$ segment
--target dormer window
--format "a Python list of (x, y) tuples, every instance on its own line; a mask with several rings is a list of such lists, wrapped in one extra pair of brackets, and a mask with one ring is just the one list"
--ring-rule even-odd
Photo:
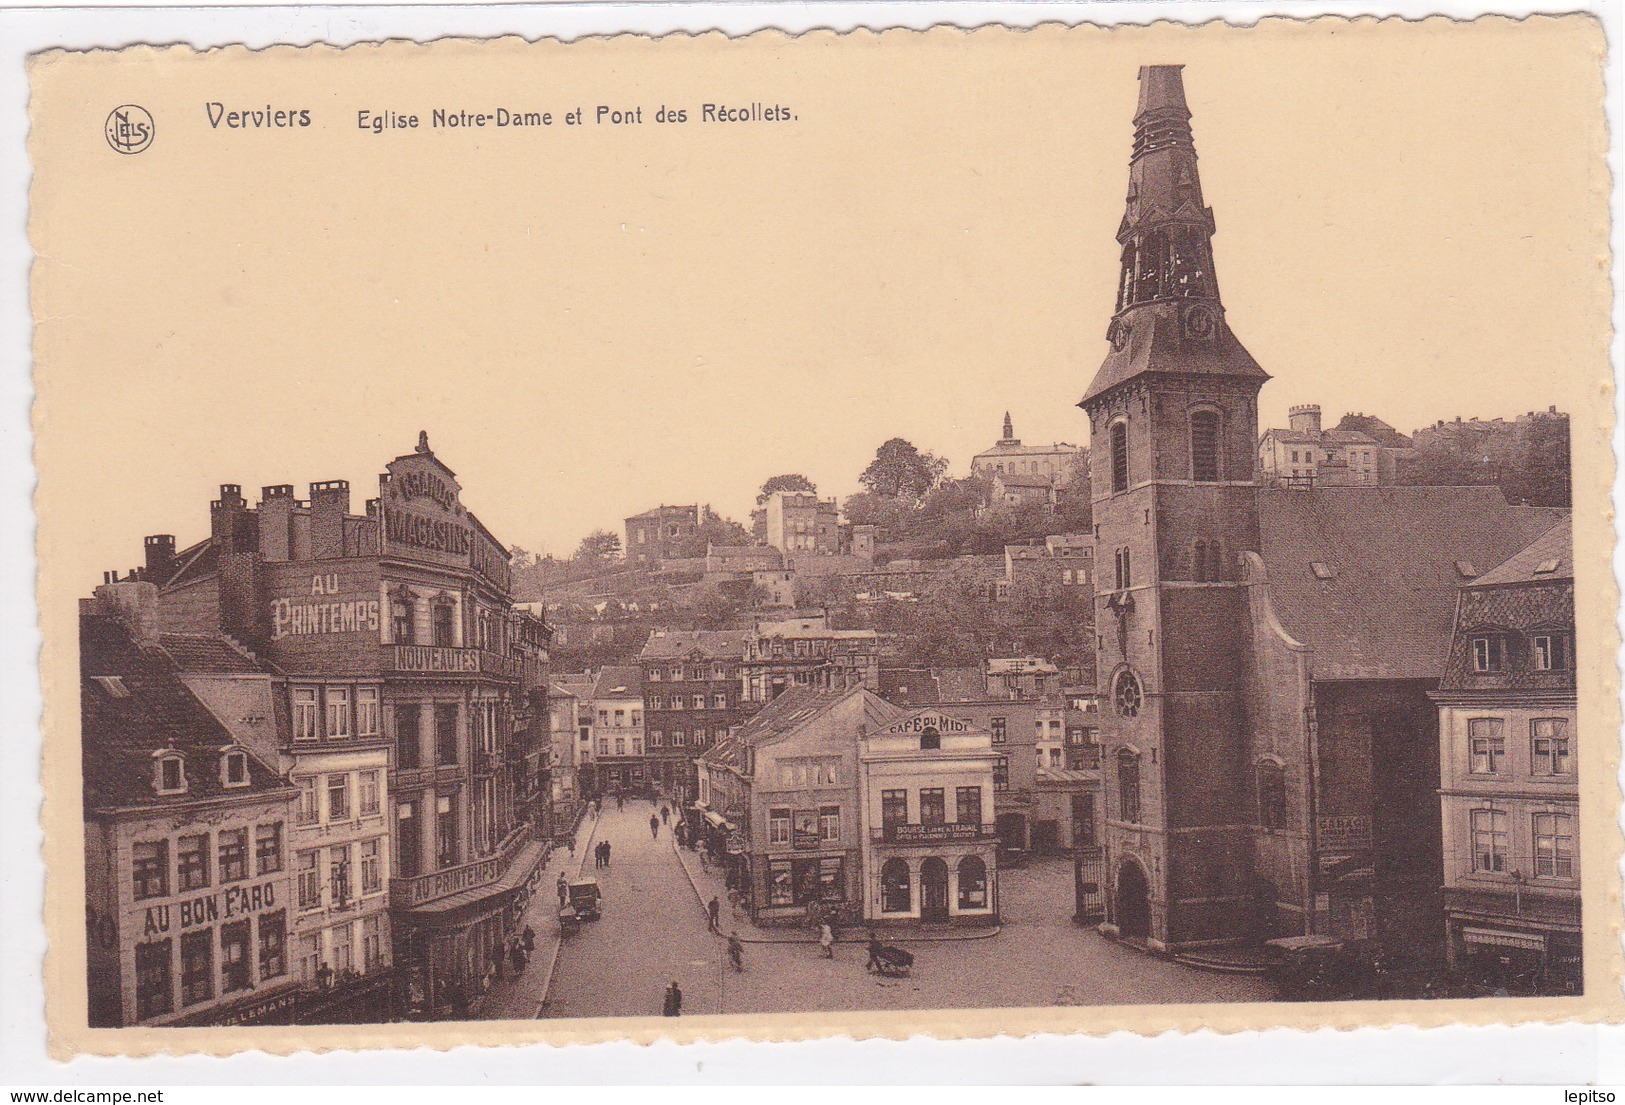
[(180, 753), (171, 750), (155, 753), (155, 789), (159, 795), (168, 795), (185, 793), (188, 789), (183, 758)]
[(1567, 670), (1570, 666), (1568, 635), (1557, 632), (1544, 632), (1533, 635), (1531, 653), (1535, 670), (1548, 671)]
[(1328, 581), (1336, 579), (1336, 570), (1326, 562), (1315, 561), (1310, 564), (1312, 573), (1317, 580)]
[(247, 753), (242, 749), (228, 747), (221, 752), (221, 781), (223, 786), (229, 788), (246, 787), (250, 783)]
[(1506, 658), (1506, 642), (1503, 634), (1482, 634), (1473, 637), (1471, 642), (1474, 671), (1478, 673), (1495, 673), (1504, 670)]

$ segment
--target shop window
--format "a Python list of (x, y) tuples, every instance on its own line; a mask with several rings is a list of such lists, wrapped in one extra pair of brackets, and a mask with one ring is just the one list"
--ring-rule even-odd
[(458, 763), (458, 736), (457, 731), (458, 707), (455, 703), (434, 705), (434, 714), (436, 761), (438, 765), (454, 765)]
[(908, 822), (907, 801), (907, 791), (902, 789), (882, 790), (882, 824), (887, 831), (894, 827)]
[(172, 971), (173, 948), (171, 939), (166, 939), (140, 944), (135, 947), (135, 989), (137, 1019), (143, 1021), (173, 1012), (174, 1006)]
[(1200, 482), (1217, 482), (1220, 477), (1219, 452), (1219, 435), (1220, 419), (1217, 411), (1199, 410), (1190, 415), (1190, 436), (1193, 480)]
[(1532, 773), (1537, 776), (1566, 776), (1573, 772), (1567, 720), (1562, 718), (1544, 718), (1531, 720), (1532, 753), (1531, 757)]
[(882, 868), (881, 877), (881, 908), (883, 913), (908, 913), (911, 908), (911, 878), (907, 863), (900, 859), (894, 858), (886, 861)]
[(960, 910), (970, 910), (986, 908), (988, 904), (987, 885), (987, 873), (984, 861), (979, 857), (973, 855), (962, 858), (958, 866), (958, 892), (957, 905)]
[(795, 893), (792, 866), (790, 860), (770, 860), (768, 875), (768, 905), (773, 906), (789, 906), (794, 904)]
[(375, 769), (357, 772), (358, 811), (360, 816), (367, 817), (378, 815), (381, 811), (381, 797), (379, 772)]
[(1117, 755), (1117, 768), (1120, 818), (1126, 823), (1139, 823), (1141, 814), (1140, 773), (1139, 754), (1129, 749), (1120, 749)]
[(381, 839), (374, 839), (361, 842), (359, 846), (360, 860), (360, 886), (362, 895), (380, 892), (383, 885)]
[(349, 799), (350, 777), (348, 773), (333, 773), (326, 776), (327, 804), (327, 814), (329, 823), (346, 821), (350, 819), (350, 803)]
[(1118, 421), (1111, 426), (1109, 435), (1110, 450), (1111, 489), (1114, 494), (1125, 492), (1128, 488), (1128, 447), (1126, 422)]
[(820, 806), (819, 811), (819, 834), (821, 842), (838, 842), (840, 838), (840, 808), (837, 804), (833, 806)]
[(349, 688), (344, 687), (328, 687), (325, 692), (326, 712), (326, 736), (334, 738), (346, 738), (352, 735)]
[(221, 952), (221, 970), (222, 992), (229, 993), (249, 989), (252, 984), (252, 972), (250, 956), (250, 922), (246, 920), (224, 923), (220, 928)]
[(1472, 852), (1472, 869), (1474, 873), (1505, 873), (1508, 847), (1508, 815), (1503, 811), (1491, 809), (1475, 809), (1470, 812), (1470, 829)]
[(178, 890), (183, 892), (204, 888), (210, 885), (209, 838), (207, 833), (183, 836), (177, 839), (177, 858)]
[(158, 755), (155, 762), (154, 786), (159, 795), (170, 795), (184, 793), (187, 789), (187, 782), (184, 769), (184, 761), (179, 753), (165, 752)]
[(136, 900), (168, 896), (169, 878), (168, 842), (164, 840), (134, 842), (132, 852), (132, 877), (133, 895)]
[(357, 735), (363, 737), (377, 737), (380, 733), (380, 696), (379, 689), (375, 687), (363, 687), (356, 690), (356, 727)]
[(295, 867), (297, 879), (296, 885), (298, 905), (301, 910), (311, 910), (321, 907), (321, 885), (318, 867), (318, 851), (313, 849), (296, 853)]
[(1495, 775), (1501, 773), (1501, 766), (1505, 755), (1504, 720), (1497, 718), (1476, 718), (1469, 720), (1470, 773), (1482, 775)]
[(282, 871), (283, 867), (282, 842), (283, 826), (281, 822), (257, 826), (255, 836), (255, 868), (258, 876)]
[(956, 787), (955, 818), (957, 824), (980, 826), (982, 822), (982, 792), (980, 787)]
[(946, 824), (945, 801), (945, 792), (943, 788), (922, 788), (919, 793), (920, 811), (920, 825), (939, 826)]
[(1267, 829), (1281, 829), (1286, 827), (1286, 786), (1285, 773), (1282, 766), (1271, 762), (1263, 762), (1256, 766), (1260, 825)]
[(319, 735), (319, 729), (317, 709), (317, 690), (313, 687), (295, 687), (292, 692), (293, 714), (293, 735), (295, 740), (315, 740)]
[(1478, 673), (1496, 673), (1504, 670), (1506, 658), (1506, 643), (1505, 636), (1501, 634), (1485, 634), (1472, 637), (1471, 642), (1474, 671)]
[(1569, 879), (1574, 878), (1574, 841), (1571, 815), (1558, 813), (1538, 813), (1533, 816), (1534, 870), (1536, 878)]
[(250, 783), (247, 754), (240, 750), (228, 750), (221, 756), (221, 781), (223, 786), (229, 788), (246, 787)]
[(262, 981), (283, 976), (287, 972), (286, 955), (286, 913), (282, 910), (262, 914), (257, 918), (258, 940), (258, 957), (259, 975)]
[(242, 880), (248, 878), (248, 829), (245, 827), (220, 831), (217, 840), (217, 848), (219, 879), (222, 884)]
[(422, 764), (421, 727), (421, 710), (417, 703), (398, 703), (393, 707), (397, 767), (407, 770), (419, 768)]
[(210, 928), (180, 936), (181, 972), (181, 1001), (183, 1006), (194, 1005), (211, 999), (214, 995), (214, 979), (213, 952), (214, 930)]
[(770, 845), (788, 845), (791, 841), (791, 811), (787, 808), (774, 808), (769, 810), (768, 823), (768, 839)]
[(1544, 671), (1567, 670), (1570, 666), (1567, 635), (1554, 633), (1543, 633), (1532, 636), (1532, 653), (1535, 669)]

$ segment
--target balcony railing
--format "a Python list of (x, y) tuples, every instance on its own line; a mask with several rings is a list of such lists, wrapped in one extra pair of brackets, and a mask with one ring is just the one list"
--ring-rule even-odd
[(392, 908), (411, 908), (450, 894), (486, 885), (499, 879), (518, 854), (530, 842), (531, 830), (529, 825), (523, 825), (511, 833), (494, 854), (457, 866), (411, 878), (395, 878), (389, 884)]
[(390, 670), (399, 672), (459, 674), (486, 674), (501, 678), (517, 678), (519, 665), (513, 658), (480, 649), (398, 644), (384, 646), (385, 666)]

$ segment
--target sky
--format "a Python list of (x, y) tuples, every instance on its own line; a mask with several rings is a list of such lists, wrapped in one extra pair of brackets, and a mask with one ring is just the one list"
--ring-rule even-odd
[[(1441, 418), (1511, 416), (1552, 405), (1584, 415), (1607, 382), (1606, 199), (1596, 42), (1542, 21), (1446, 23), (1005, 33), (605, 42), (314, 55), (271, 69), (213, 54), (165, 73), (108, 55), (36, 72), (36, 339), (42, 512), (71, 503), (70, 522), (41, 528), (42, 551), (88, 590), (103, 570), (137, 565), (145, 533), (202, 539), (218, 484), (262, 485), (349, 478), (358, 512), (386, 462), (427, 431), (436, 454), (460, 475), (465, 502), (504, 543), (566, 556), (585, 534), (660, 503), (705, 503), (743, 522), (767, 476), (800, 471), (828, 495), (849, 495), (880, 442), (897, 435), (949, 459), (955, 476), (998, 437), (1006, 410), (1024, 442), (1088, 441), (1077, 403), (1105, 352), (1139, 64), (1182, 62), (1206, 199), (1216, 214), (1216, 268), (1231, 328), (1273, 378), (1261, 395), (1261, 428), (1284, 424), (1289, 405), (1319, 402), (1329, 426), (1348, 410), (1377, 415), (1406, 433)], [(375, 135), (353, 125), (358, 108), (429, 114), (435, 106), (625, 107), (697, 109), (709, 101), (787, 106), (793, 119), (767, 123), (554, 127), (530, 134), (429, 129)], [(140, 157), (81, 156), (78, 103), (146, 104), (162, 136)], [(308, 131), (221, 134), (203, 110), (209, 102), (309, 104), (317, 121)]]

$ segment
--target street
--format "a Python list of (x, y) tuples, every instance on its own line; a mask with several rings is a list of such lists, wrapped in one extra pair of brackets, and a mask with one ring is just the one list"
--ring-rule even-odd
[[(1071, 920), (1071, 867), (1062, 860), (1040, 860), (1002, 875), (1005, 912), (1003, 931), (982, 939), (910, 940), (905, 932), (883, 938), (916, 954), (912, 978), (886, 979), (866, 973), (862, 931), (849, 931), (827, 961), (814, 943), (746, 943), (744, 974), (726, 967), (725, 941), (707, 931), (705, 915), (666, 826), (651, 840), (648, 802), (629, 800), (623, 812), (610, 799), (596, 827), (591, 816), (584, 822), (578, 849), (586, 874), (598, 876), (603, 889), (603, 918), (564, 941), (542, 1017), (659, 1015), (663, 990), (675, 979), (684, 993), (683, 1014), (1175, 1003), (1270, 1000), (1269, 988), (1258, 977), (1202, 971), (1119, 947)], [(606, 838), (613, 844), (612, 866), (596, 871), (591, 848)], [(804, 936), (800, 930), (764, 930), (777, 939)], [(694, 872), (708, 893), (711, 886), (694, 861)]]

